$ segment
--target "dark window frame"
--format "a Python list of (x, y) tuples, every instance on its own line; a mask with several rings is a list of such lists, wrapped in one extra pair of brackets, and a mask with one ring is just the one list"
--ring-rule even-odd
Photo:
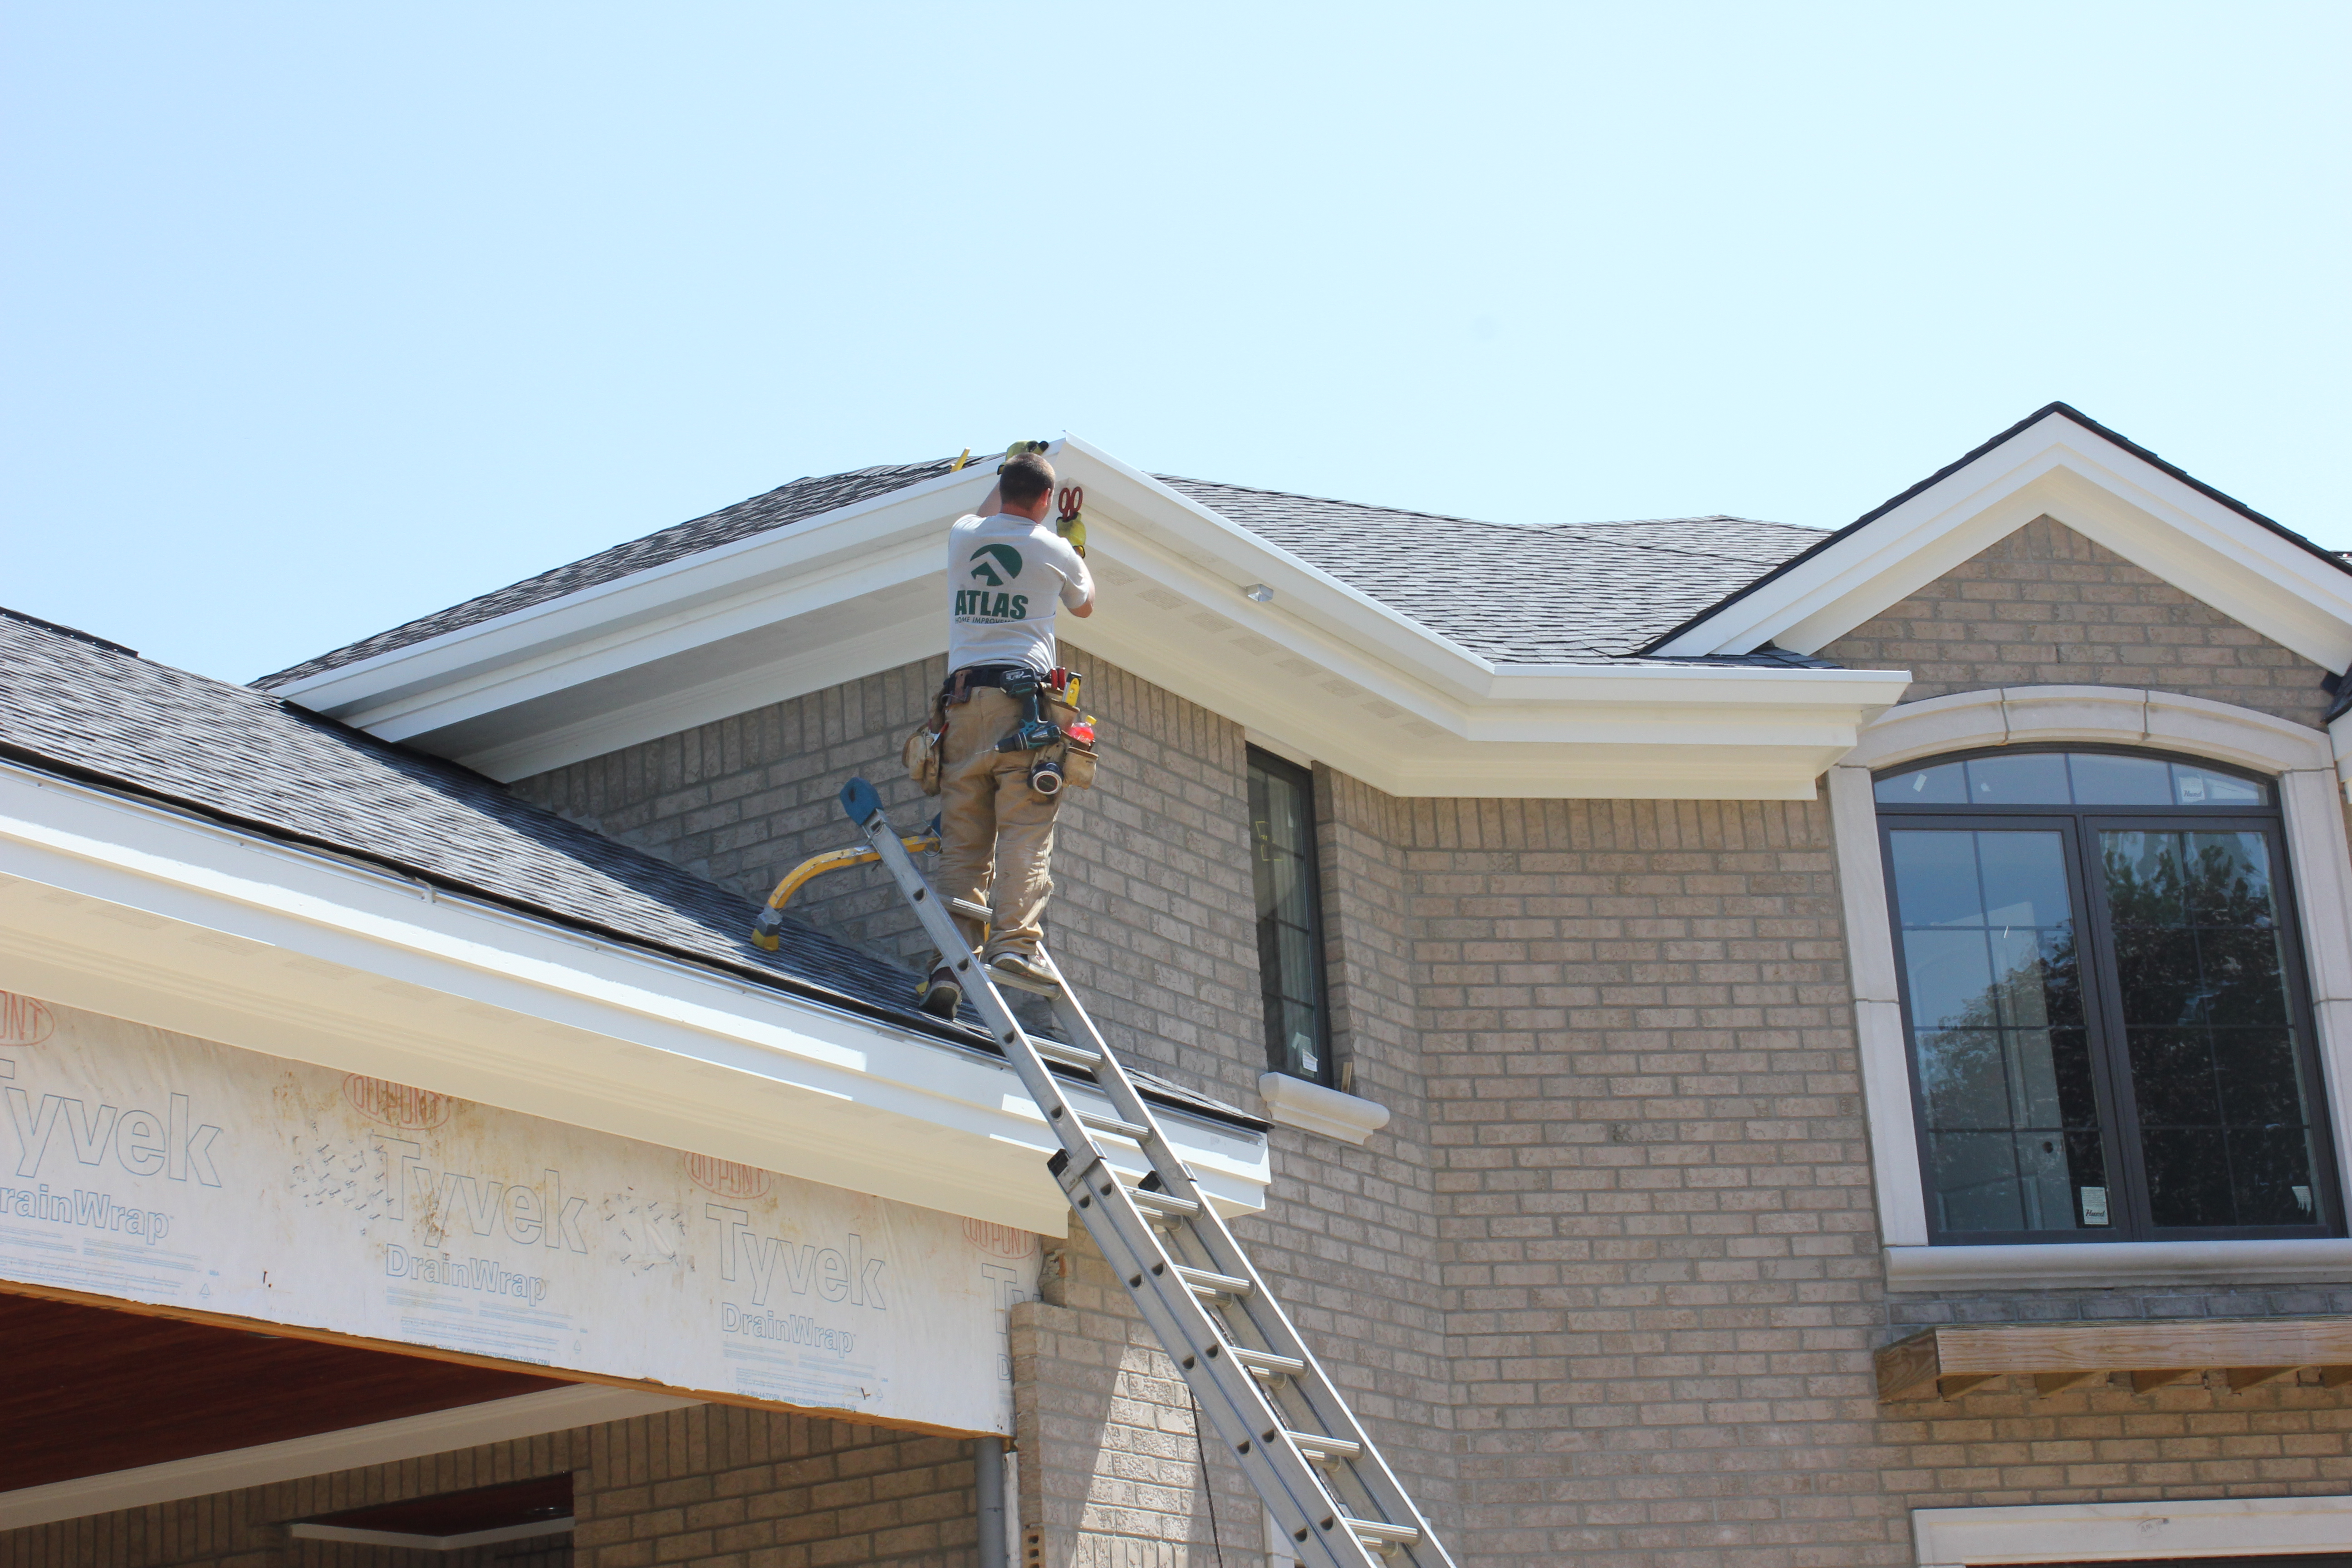
[[(2048, 743), (1957, 750), (1874, 771), (1874, 805), (1903, 1026), (1906, 1078), (1914, 1116), (1915, 1145), (1931, 1245), (2126, 1245), (2151, 1241), (2341, 1238), (2347, 1231), (2326, 1070), (2321, 1056), (2277, 780), (2196, 755), (2113, 744)], [(2102, 1131), (2108, 1141), (2109, 1205), (2116, 1222), (2107, 1226), (2032, 1231), (1950, 1230), (1938, 1221), (1927, 1135), (1927, 1113), (1890, 834), (1901, 827), (1933, 830), (1990, 830), (2039, 819), (2061, 834), (2084, 963), (2081, 995)], [(2123, 1033), (2120, 982), (2105, 878), (2091, 874), (2098, 835), (2117, 828), (2159, 831), (2255, 831), (2268, 847), (2289, 1018), (2295, 1033), (2297, 1078), (2308, 1105), (2314, 1152), (2315, 1220), (2305, 1226), (2158, 1227), (2150, 1221), (2137, 1104), (2129, 1089), (2130, 1059)], [(2146, 805), (1900, 804), (1876, 801), (1874, 789), (1885, 780), (1950, 763), (2032, 753), (2117, 755), (2182, 763), (2261, 784), (2268, 805)]]
[[(1268, 971), (1262, 925), (1259, 933), (1261, 1006), (1269, 1070), (1326, 1087), (1338, 1088), (1340, 1073), (1333, 1047), (1325, 948), (1328, 938), (1320, 887), (1322, 870), (1313, 771), (1254, 745), (1246, 748), (1245, 773), (1262, 773), (1297, 790), (1305, 843), (1297, 852), (1306, 868), (1305, 886), (1308, 955), (1318, 1070), (1311, 1076), (1289, 1067), (1288, 1039), (1274, 1021), (1272, 1005), (1281, 998), (1277, 977)], [(1253, 800), (1250, 804), (1250, 847), (1254, 900), (1260, 859), (1266, 850), (1260, 838), (1260, 821)]]

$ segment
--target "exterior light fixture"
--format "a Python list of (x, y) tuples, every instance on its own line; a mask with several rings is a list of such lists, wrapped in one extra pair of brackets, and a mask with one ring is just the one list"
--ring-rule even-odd
[(1274, 589), (1261, 582), (1245, 586), (1243, 591), (1245, 596), (1254, 603), (1264, 604), (1270, 603), (1275, 597)]

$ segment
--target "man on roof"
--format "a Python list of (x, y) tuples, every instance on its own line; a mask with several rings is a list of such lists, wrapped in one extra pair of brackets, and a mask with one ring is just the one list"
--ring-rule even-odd
[[(1055, 496), (1055, 472), (1040, 451), (1018, 451), (1001, 467), (996, 485), (980, 509), (951, 525), (948, 548), (949, 672), (934, 709), (940, 773), (941, 848), (938, 889), (965, 938), (999, 979), (1032, 988), (1052, 982), (1038, 962), (1059, 793), (1042, 793), (1032, 783), (1040, 752), (1032, 748), (999, 749), (1037, 710), (1027, 693), (1050, 689), (1057, 664), (1055, 624), (1059, 608), (1083, 618), (1093, 613), (1094, 585), (1081, 551), (1046, 521)], [(925, 1012), (952, 1017), (962, 993), (952, 968), (937, 958), (919, 994)]]

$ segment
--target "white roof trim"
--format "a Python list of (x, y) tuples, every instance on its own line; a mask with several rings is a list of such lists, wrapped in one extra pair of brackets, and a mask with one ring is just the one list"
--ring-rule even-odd
[(2039, 516), (2049, 515), (2220, 611), (2328, 669), (2352, 665), (2352, 574), (2335, 571), (2290, 541), (2063, 413), (2053, 411), (1763, 585), (1717, 611), (1657, 648), (1662, 657), (1747, 653), (1771, 642), (1802, 653), (1815, 652)]
[[(1696, 666), (1498, 664), (1482, 658), (1083, 441), (1070, 437), (1049, 449), (1066, 478), (1085, 485), (1102, 612), (1062, 629), (1073, 643), (1193, 702), (1397, 795), (1811, 799), (1819, 775), (1908, 684), (1905, 672)], [(946, 640), (936, 589), (947, 526), (982, 496), (991, 472), (978, 466), (288, 685), (281, 693), (384, 737), (422, 746), (504, 780), (526, 776), (940, 654)], [(1260, 582), (1275, 590), (1271, 603), (1251, 602), (1242, 590)]]
[[(584, 1128), (1033, 1231), (1057, 1234), (1067, 1223), (1067, 1202), (1044, 1166), (1055, 1142), (1009, 1065), (874, 1019), (425, 887), (363, 867), (7, 764), (0, 764), (0, 987), (188, 1035), (348, 1072), (360, 1072)], [(1263, 1136), (1159, 1106), (1163, 1126), (1221, 1208), (1261, 1208), (1270, 1177)]]

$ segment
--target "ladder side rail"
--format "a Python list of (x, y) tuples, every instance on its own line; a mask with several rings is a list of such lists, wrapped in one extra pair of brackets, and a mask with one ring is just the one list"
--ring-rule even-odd
[(1097, 1076), (1125, 1116), (1150, 1128), (1159, 1148), (1146, 1147), (1169, 1190), (1200, 1205), (1189, 1223), (1213, 1270), (1249, 1280), (1251, 1290), (1222, 1310), (1245, 1317), (1267, 1350), (1303, 1361), (1306, 1370), (1288, 1378), (1308, 1418), (1297, 1426), (1356, 1443), (1359, 1456), (1340, 1463), (1386, 1522), (1419, 1527), (1434, 1561), (1450, 1561), (1435, 1544), (1432, 1528), (1386, 1461), (1381, 1450), (1270, 1290), (1247, 1253), (1159, 1132), (1158, 1121), (1087, 1015), (1070, 992), (1066, 980), (1055, 1011), (1066, 1025), (1075, 1024), (1104, 1061)]
[(1172, 1361), (1210, 1424), (1304, 1560), (1318, 1568), (1381, 1568), (1377, 1557), (1348, 1528), (1347, 1518), (1312, 1462), (1286, 1436), (1287, 1428), (1245, 1367), (1227, 1354), (1226, 1336), (1168, 1261), (1153, 1232), (1111, 1167), (1098, 1161), (1085, 1168), (1066, 1167), (1060, 1177), (1075, 1209)]
[[(1080, 1118), (1081, 1109), (1049, 1069), (1007, 1007), (919, 869), (913, 864), (877, 800), (869, 816), (855, 821), (876, 848), (943, 958), (970, 982), (966, 993), (1044, 1117), (1047, 1130), (1054, 1134), (1073, 1164), (1083, 1166), (1100, 1157), (1099, 1148)], [(844, 790), (845, 806), (851, 791)]]
[(1357, 1457), (1339, 1462), (1387, 1522), (1420, 1528), (1423, 1540), (1412, 1550), (1412, 1560), (1423, 1565), (1452, 1562), (1436, 1541), (1430, 1524), (1388, 1464), (1383, 1454), (1259, 1273), (1250, 1257), (1232, 1235), (1222, 1215), (1206, 1208), (1191, 1222), (1213, 1256), (1222, 1258), (1218, 1270), (1250, 1281), (1249, 1292), (1226, 1305), (1223, 1310), (1244, 1317), (1268, 1350), (1303, 1362), (1304, 1369), (1286, 1377), (1309, 1419), (1300, 1427), (1352, 1442), (1360, 1447)]

